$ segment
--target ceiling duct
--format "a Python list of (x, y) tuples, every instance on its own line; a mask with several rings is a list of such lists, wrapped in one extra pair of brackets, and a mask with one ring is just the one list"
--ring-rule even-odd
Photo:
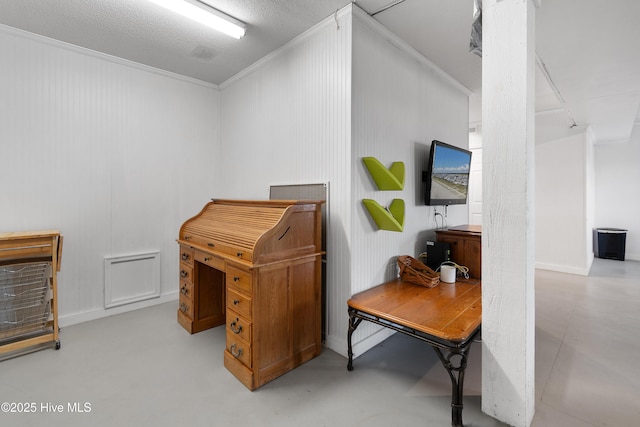
[(482, 0), (474, 0), (474, 9), (469, 51), (477, 56), (482, 57)]

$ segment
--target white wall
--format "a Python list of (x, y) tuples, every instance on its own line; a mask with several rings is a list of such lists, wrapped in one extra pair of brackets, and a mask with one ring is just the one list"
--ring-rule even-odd
[[(353, 161), (353, 224), (351, 294), (356, 293), (397, 277), (396, 256), (405, 254), (415, 257), (425, 250), (426, 239), (434, 239), (434, 208), (424, 205), (424, 185), (421, 180), (422, 171), (427, 169), (431, 141), (435, 139), (466, 148), (468, 144), (468, 96), (460, 86), (452, 82), (424, 58), (417, 54), (399, 38), (355, 8), (353, 31)], [(365, 197), (386, 206), (395, 198), (404, 199), (406, 208), (404, 232), (379, 231), (361, 202)], [(362, 161), (365, 156), (373, 156), (387, 166), (396, 161), (404, 161), (406, 170), (405, 187), (400, 191), (379, 191), (370, 177)], [(357, 356), (388, 336), (389, 330), (364, 322), (353, 335), (354, 352)], [(448, 207), (446, 220), (450, 226), (468, 223), (468, 210), (466, 204)], [(340, 327), (346, 334), (347, 318), (343, 315)], [(442, 207), (438, 207), (439, 212), (444, 212)]]
[[(146, 305), (142, 303), (104, 311), (103, 258), (159, 250), (161, 254), (161, 289), (164, 300), (176, 298), (177, 264), (175, 240), (181, 222), (198, 212), (209, 197), (268, 198), (269, 185), (329, 182), (327, 278), (328, 307), (327, 344), (338, 352), (346, 353), (347, 312), (346, 301), (352, 294), (396, 275), (394, 257), (402, 253), (417, 256), (433, 233), (433, 208), (423, 206), (421, 172), (426, 165), (430, 141), (435, 138), (460, 146), (467, 146), (467, 94), (464, 89), (355, 6), (356, 27), (352, 32), (351, 4), (338, 13), (339, 29), (331, 17), (222, 85), (220, 93), (216, 87), (4, 27), (0, 31), (2, 110), (0, 116), (0, 133), (5, 157), (13, 160), (0, 170), (0, 179), (6, 189), (1, 229), (9, 231), (58, 227), (65, 237), (59, 306), (64, 325)], [(377, 231), (361, 203), (364, 197), (387, 203), (394, 197), (404, 198), (407, 207), (404, 233)], [(362, 156), (374, 156), (386, 163), (404, 161), (408, 170), (404, 191), (388, 193), (376, 191), (362, 163)], [(358, 339), (360, 353), (385, 337), (363, 328)], [(448, 225), (467, 223), (467, 208), (453, 205), (448, 210)]]
[[(409, 53), (390, 44), (389, 38), (398, 46), (404, 44), (356, 7), (349, 5), (338, 13), (339, 30), (332, 16), (254, 66), (221, 85), (221, 164), (216, 168), (221, 184), (217, 197), (267, 198), (269, 185), (329, 182), (327, 248), (327, 347), (346, 355), (347, 314), (346, 301), (353, 293), (373, 286), (397, 274), (392, 258), (400, 254), (416, 255), (426, 240), (422, 232), (429, 227), (430, 209), (423, 204), (419, 180), (431, 139), (438, 139), (465, 146), (467, 139), (467, 94), (449, 80)], [(375, 230), (362, 204), (362, 198), (372, 198), (387, 204), (394, 197), (403, 198), (408, 206), (404, 233)], [(408, 168), (404, 191), (386, 193), (376, 191), (362, 164), (362, 156), (374, 156), (387, 165), (394, 161), (404, 161)], [(365, 341), (355, 351), (360, 354), (386, 335), (378, 333), (372, 341), (366, 338), (377, 331), (363, 324), (356, 341)], [(466, 207), (457, 206), (449, 209), (449, 224), (466, 223)]]
[(483, 197), (482, 190), (482, 168), (483, 164), (482, 159), (483, 152), (482, 147), (482, 131), (481, 126), (477, 125), (470, 128), (469, 135), (469, 148), (472, 153), (472, 158), (470, 170), (468, 199), (469, 213), (469, 224), (482, 225), (483, 217), (483, 206), (482, 201)]
[(336, 325), (334, 319), (346, 316), (346, 299), (350, 296), (351, 242), (351, 214), (353, 201), (351, 183), (352, 150), (351, 145), (351, 16), (348, 7), (338, 12), (339, 30), (332, 16), (253, 66), (221, 85), (221, 145), (216, 172), (221, 184), (214, 197), (268, 199), (270, 185), (293, 184), (329, 183), (327, 210), (327, 339), (330, 347), (334, 334), (346, 335), (346, 326)]
[(161, 300), (177, 298), (178, 268), (176, 238), (180, 224), (200, 209), (205, 201), (214, 194), (215, 182), (210, 172), (218, 145), (219, 92), (216, 87), (2, 26), (0, 30), (0, 138), (2, 163), (0, 181), (2, 189), (0, 231), (59, 229), (65, 238), (59, 280), (59, 307), (62, 325), (103, 316), (158, 301), (154, 300), (104, 311), (104, 257), (132, 254), (155, 250), (160, 251)]
[(587, 275), (593, 260), (592, 230), (596, 227), (611, 227), (627, 229), (626, 260), (640, 260), (640, 230), (637, 225), (637, 219), (640, 215), (640, 200), (628, 194), (629, 186), (640, 180), (640, 124), (635, 124), (629, 143), (597, 144), (590, 129), (582, 127), (570, 128), (565, 112), (558, 111), (536, 114), (536, 267), (575, 274)]
[(573, 136), (568, 136), (536, 145), (536, 192), (536, 268), (552, 270), (587, 276), (593, 260), (592, 245), (593, 211), (593, 141), (591, 132), (585, 129), (574, 132)]
[(636, 123), (629, 142), (625, 143), (595, 145), (595, 227), (610, 227), (627, 229), (625, 259), (640, 261), (640, 199), (637, 195), (637, 186), (640, 181), (640, 123)]
[(588, 274), (593, 258), (592, 230), (596, 227), (610, 227), (627, 229), (626, 260), (640, 260), (640, 230), (637, 220), (640, 216), (640, 200), (628, 192), (640, 179), (640, 124), (636, 124), (628, 142), (607, 144), (598, 144), (589, 128), (569, 128), (565, 113), (551, 113), (536, 115), (536, 211), (536, 267), (584, 275)]

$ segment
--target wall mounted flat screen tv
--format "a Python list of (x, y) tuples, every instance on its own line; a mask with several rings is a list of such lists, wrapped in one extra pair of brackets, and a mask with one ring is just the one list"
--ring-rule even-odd
[(425, 205), (442, 206), (460, 204), (467, 204), (467, 199), (470, 167), (472, 152), (440, 141), (434, 140), (431, 146), (428, 168), (428, 170), (423, 172), (423, 180), (426, 184), (425, 201)]

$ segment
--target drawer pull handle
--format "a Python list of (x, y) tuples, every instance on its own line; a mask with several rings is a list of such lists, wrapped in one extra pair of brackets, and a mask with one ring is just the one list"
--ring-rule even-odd
[(230, 346), (230, 351), (233, 356), (237, 358), (240, 358), (242, 354), (242, 348), (238, 348), (236, 344), (235, 343)]
[(182, 254), (182, 259), (183, 261), (187, 261), (190, 257), (189, 254), (185, 253)]
[(240, 259), (243, 255), (243, 253), (239, 251), (238, 253), (237, 251), (237, 257), (240, 257)]
[(184, 303), (181, 303), (180, 305), (180, 309), (183, 313), (187, 313), (189, 309), (188, 305)]
[(242, 330), (242, 325), (236, 326), (239, 319), (236, 319), (235, 321), (230, 324), (230, 329), (236, 334), (240, 334)]
[(237, 276), (234, 276), (233, 279), (234, 282), (237, 282), (241, 279)]
[(210, 242), (206, 244), (210, 247), (214, 247), (216, 245), (214, 243), (210, 243)]
[(184, 271), (186, 270), (181, 270), (180, 272), (180, 276), (181, 278), (185, 278), (188, 277), (188, 272)]
[(207, 262), (211, 260), (213, 258), (209, 257), (204, 257), (204, 261)]
[(189, 291), (186, 285), (183, 285), (181, 288), (181, 293), (184, 295), (188, 295)]
[(191, 236), (185, 235), (184, 238), (184, 240), (190, 240)]
[(240, 302), (240, 300), (234, 299), (233, 302), (234, 305), (238, 305)]

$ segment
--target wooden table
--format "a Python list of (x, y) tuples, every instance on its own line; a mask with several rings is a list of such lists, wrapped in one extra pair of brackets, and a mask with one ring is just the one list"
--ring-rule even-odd
[(353, 369), (352, 334), (361, 322), (365, 320), (394, 330), (430, 343), (450, 376), (452, 383), (452, 426), (462, 426), (463, 392), (463, 383), (469, 350), (475, 338), (479, 337), (481, 329), (481, 285), (478, 280), (458, 281), (453, 284), (441, 282), (437, 287), (429, 288), (405, 282), (398, 278), (355, 295), (348, 301), (349, 326), (348, 335), (348, 371)]

